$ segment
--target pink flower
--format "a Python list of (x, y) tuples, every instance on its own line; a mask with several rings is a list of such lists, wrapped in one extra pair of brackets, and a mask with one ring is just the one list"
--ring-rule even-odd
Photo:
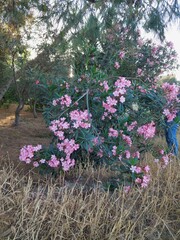
[(139, 151), (136, 151), (136, 152), (132, 154), (132, 157), (136, 158), (137, 156), (138, 160), (140, 158), (140, 154)]
[(20, 161), (23, 161), (28, 164), (31, 163), (32, 158), (33, 159), (35, 151), (36, 152), (37, 152), (42, 149), (42, 145), (38, 145), (34, 147), (31, 145), (26, 145), (28, 146), (24, 146), (20, 151), (20, 155), (19, 157)]
[(144, 168), (145, 173), (148, 173), (150, 170), (150, 168), (147, 164)]
[(125, 150), (125, 155), (127, 159), (129, 159), (131, 155), (129, 151), (130, 150)]
[(35, 83), (37, 85), (41, 82), (38, 80), (36, 80)]
[(113, 137), (117, 138), (118, 136), (118, 131), (112, 128), (110, 128), (109, 131), (108, 135), (109, 137)]
[(136, 126), (137, 125), (137, 121), (135, 121), (131, 123), (127, 128), (128, 131), (132, 131)]
[(75, 111), (70, 112), (70, 117), (72, 122), (73, 120), (73, 127), (76, 128), (80, 128), (78, 127), (84, 128), (86, 129), (91, 127), (90, 121), (91, 119), (91, 114), (89, 114), (87, 110), (82, 111), (78, 110), (73, 110)]
[(42, 159), (38, 162), (42, 163), (42, 164), (46, 162), (46, 160), (44, 159)]
[(70, 157), (71, 154), (78, 149), (79, 149), (79, 144), (76, 144), (74, 139), (69, 139), (71, 140), (67, 139), (64, 139), (63, 142), (57, 144), (57, 149), (58, 147), (59, 151), (64, 151), (67, 157)]
[(137, 129), (138, 134), (144, 137), (145, 139), (152, 138), (155, 136), (155, 129), (156, 131), (155, 123), (152, 121), (153, 122), (143, 125)]
[(117, 146), (113, 146), (112, 152), (115, 157), (117, 153), (117, 151), (116, 153), (117, 149)]
[(120, 68), (120, 64), (117, 62), (115, 62), (114, 66), (117, 70), (118, 69)]
[(130, 137), (126, 135), (122, 134), (122, 138), (128, 145), (129, 146), (131, 147), (132, 145), (132, 141)]
[(123, 96), (120, 97), (120, 102), (123, 103), (125, 102), (125, 97)]
[(136, 167), (135, 171), (137, 174), (142, 173), (142, 168), (137, 166)]
[(129, 192), (131, 188), (131, 186), (124, 186), (124, 191), (125, 193), (129, 193)]
[(148, 175), (144, 175), (142, 181), (141, 186), (142, 188), (146, 188), (148, 185), (150, 181), (150, 176)]
[(106, 81), (102, 81), (104, 82), (100, 83), (100, 86), (103, 86), (105, 91), (107, 92), (109, 89), (108, 82)]
[(136, 178), (135, 182), (139, 184), (143, 181), (142, 180), (141, 178)]
[(124, 58), (125, 54), (125, 52), (124, 51), (120, 51), (119, 54), (119, 58), (122, 59)]
[(50, 160), (48, 161), (48, 165), (51, 167), (55, 168), (59, 166), (60, 162), (56, 157), (55, 155), (52, 155)]
[(38, 167), (39, 165), (40, 164), (36, 161), (34, 161), (33, 164), (34, 167)]
[(138, 76), (142, 76), (143, 74), (143, 73), (142, 69), (138, 68), (137, 71)]
[(161, 152), (159, 153), (163, 155), (164, 154), (164, 150), (162, 148), (159, 152)]
[(103, 156), (103, 150), (102, 152), (101, 148), (97, 154), (97, 157), (98, 155), (101, 159)]

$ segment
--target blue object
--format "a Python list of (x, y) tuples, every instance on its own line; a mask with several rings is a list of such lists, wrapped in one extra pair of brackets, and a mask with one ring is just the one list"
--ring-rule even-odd
[(166, 140), (168, 147), (172, 153), (176, 156), (178, 155), (178, 148), (177, 131), (179, 126), (180, 125), (174, 122), (175, 121), (167, 122), (166, 120), (165, 134)]

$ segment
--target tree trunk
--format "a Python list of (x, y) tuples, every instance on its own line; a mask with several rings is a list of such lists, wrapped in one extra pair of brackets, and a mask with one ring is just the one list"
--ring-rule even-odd
[(24, 106), (24, 100), (22, 99), (20, 99), (18, 106), (16, 109), (15, 114), (15, 120), (13, 126), (18, 126), (20, 121), (20, 113)]
[(9, 88), (13, 80), (12, 78), (11, 80), (9, 80), (5, 86), (0, 89), (0, 102)]
[(33, 114), (34, 118), (37, 118), (36, 103), (38, 102), (35, 100), (34, 100), (33, 107)]

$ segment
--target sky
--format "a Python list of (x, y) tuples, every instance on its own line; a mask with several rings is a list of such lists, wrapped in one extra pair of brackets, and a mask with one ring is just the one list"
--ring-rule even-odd
[[(178, 55), (178, 62), (180, 66), (180, 22), (179, 24), (175, 24), (170, 26), (166, 32), (166, 36), (167, 40), (173, 42), (174, 46), (174, 48), (176, 51)], [(180, 67), (175, 73), (177, 80), (180, 81)]]

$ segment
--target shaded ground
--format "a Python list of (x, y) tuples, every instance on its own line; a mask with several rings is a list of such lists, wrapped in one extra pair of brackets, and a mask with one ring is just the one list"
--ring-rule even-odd
[[(17, 162), (18, 165), (20, 161), (18, 160), (19, 156), (19, 152), (21, 148), (25, 145), (30, 144), (34, 145), (39, 144), (47, 144), (50, 142), (51, 138), (51, 133), (46, 127), (42, 117), (42, 114), (38, 113), (38, 118), (34, 118), (32, 112), (28, 111), (27, 107), (25, 107), (21, 114), (21, 117), (20, 126), (16, 127), (13, 127), (12, 125), (14, 121), (14, 113), (16, 108), (16, 104), (13, 104), (7, 109), (0, 108), (0, 113), (0, 159), (2, 159), (4, 155), (5, 156), (9, 156), (10, 161)], [(21, 163), (19, 164), (24, 166), (25, 164)]]

